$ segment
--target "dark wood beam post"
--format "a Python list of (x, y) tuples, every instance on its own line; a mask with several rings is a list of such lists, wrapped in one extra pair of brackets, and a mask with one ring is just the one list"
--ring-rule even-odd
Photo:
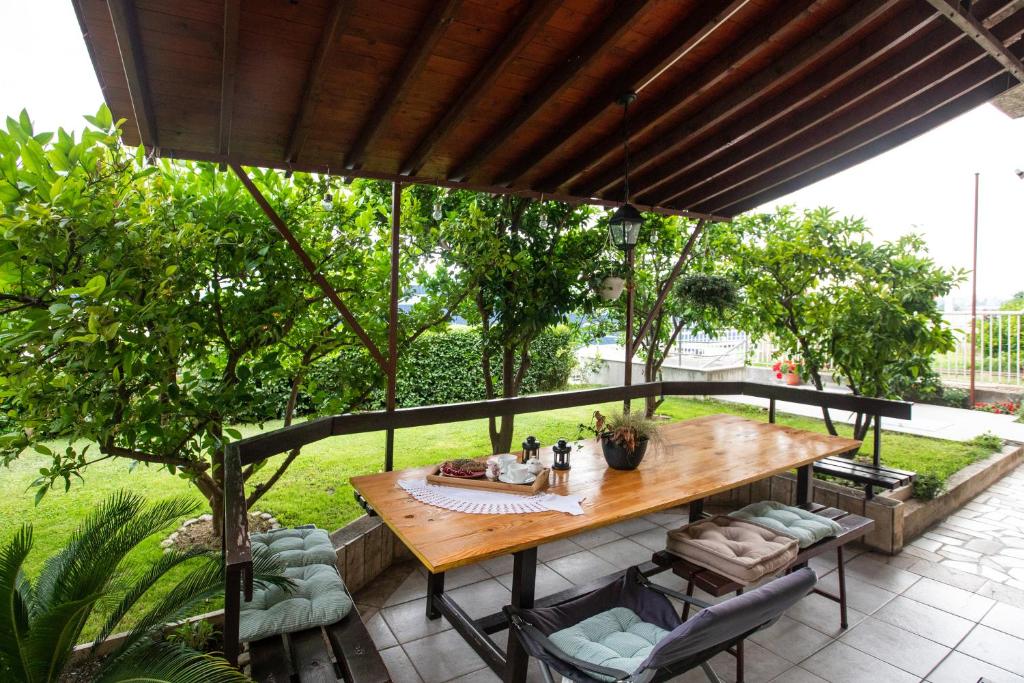
[(330, 49), (337, 39), (343, 32), (355, 4), (354, 0), (334, 0), (320, 36), (306, 80), (302, 99), (286, 150), (285, 161), (289, 163), (296, 161), (300, 154), (308, 135), (312, 120), (313, 113), (319, 101), (324, 72), (328, 61)]
[[(402, 183), (394, 182), (392, 186), (392, 205), (390, 255), (389, 318), (388, 323), (388, 365), (386, 395), (386, 410), (392, 414), (396, 408), (396, 398), (398, 365), (399, 281)], [(394, 464), (394, 443), (395, 429), (389, 428), (386, 432), (385, 471), (392, 471)]]
[[(633, 271), (635, 263), (635, 247), (626, 246), (626, 263), (628, 279), (626, 286), (626, 314), (624, 336), (624, 386), (629, 387), (632, 383), (632, 362), (634, 351), (634, 337), (633, 333), (635, 293), (635, 279)], [(631, 409), (631, 401), (627, 397), (623, 404), (623, 410), (627, 415)], [(639, 335), (635, 338), (639, 339)]]
[(589, 34), (570, 53), (568, 58), (542, 83), (529, 96), (498, 129), (487, 134), (474, 148), (469, 157), (457, 165), (450, 175), (456, 179), (468, 177), (544, 106), (556, 98), (592, 60), (605, 52), (632, 26), (635, 19), (654, 0), (637, 0), (629, 2), (618, 3), (609, 16), (604, 19), (597, 31)]
[(381, 369), (388, 373), (389, 363), (334, 289), (323, 275), (283, 220), (272, 207), (241, 166), (231, 162), (230, 167), (239, 178), (244, 186), (270, 220), (274, 226), (300, 260), (315, 282), (337, 309), (348, 326), (362, 342)]
[(241, 0), (225, 0), (224, 5), (222, 60), (222, 70), (220, 104), (220, 115), (218, 148), (221, 155), (230, 155), (230, 141), (233, 116), (234, 102), (238, 57), (238, 41), (240, 18), (240, 8)]
[(702, 218), (697, 223), (690, 235), (681, 253), (668, 277), (663, 284), (653, 307), (637, 332), (635, 338), (636, 345), (646, 333), (661, 309), (670, 292), (672, 287), (680, 275), (697, 240), (702, 233), (706, 223)]
[(366, 150), (370, 147), (384, 125), (389, 119), (395, 108), (399, 105), (422, 70), (436, 45), (453, 19), (463, 0), (436, 0), (426, 18), (413, 44), (409, 47), (396, 71), (367, 115), (356, 136), (353, 145), (346, 155), (344, 165), (348, 168), (357, 168), (362, 165)]
[(507, 33), (497, 49), (493, 52), (452, 104), (447, 109), (443, 117), (418, 144), (415, 150), (402, 165), (402, 175), (412, 175), (417, 173), (436, 148), (464, 119), (482, 95), (499, 77), (523, 47), (531, 41), (561, 4), (555, 0), (534, 0), (514, 27)]
[(130, 0), (106, 0), (128, 86), (129, 94), (142, 144), (150, 153), (159, 148), (159, 141), (145, 63), (140, 41), (138, 25), (134, 2)]
[(966, 35), (975, 42), (1019, 81), (1024, 83), (1024, 63), (976, 17), (957, 2), (952, 3), (947, 0), (926, 0)]

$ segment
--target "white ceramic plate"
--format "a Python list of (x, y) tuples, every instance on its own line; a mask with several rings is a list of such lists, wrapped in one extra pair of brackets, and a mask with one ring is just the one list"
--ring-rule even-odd
[(532, 474), (528, 474), (527, 479), (521, 482), (517, 482), (509, 480), (505, 474), (499, 475), (499, 480), (503, 483), (528, 485), (533, 483), (536, 481), (537, 475)]

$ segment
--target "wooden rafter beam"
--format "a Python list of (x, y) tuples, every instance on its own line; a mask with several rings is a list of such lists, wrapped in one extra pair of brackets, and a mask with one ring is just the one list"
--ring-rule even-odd
[(152, 150), (159, 147), (159, 140), (144, 58), (141, 46), (137, 17), (133, 0), (107, 0), (107, 5), (116, 38), (117, 44), (142, 145)]
[(639, 0), (631, 2), (618, 3), (609, 16), (605, 18), (595, 32), (589, 34), (571, 50), (568, 58), (519, 106), (510, 118), (505, 120), (498, 129), (486, 135), (467, 158), (457, 165), (449, 176), (456, 179), (462, 179), (471, 175), (520, 128), (524, 125), (544, 106), (556, 98), (588, 64), (611, 48), (632, 25), (635, 20), (654, 0)]
[[(822, 94), (802, 108), (777, 121), (775, 125), (760, 130), (758, 134), (722, 147), (718, 157), (707, 163), (690, 163), (691, 156), (700, 161), (704, 150), (701, 146), (682, 152), (686, 160), (674, 156), (664, 164), (670, 167), (674, 161), (685, 174), (668, 174), (673, 182), (660, 188), (661, 192), (649, 194), (640, 193), (640, 200), (656, 198), (659, 203), (695, 203), (703, 188), (723, 183), (723, 179), (756, 165), (777, 161), (787, 143), (805, 132), (854, 110), (854, 120), (869, 118), (878, 105), (870, 98), (891, 88), (893, 100), (901, 100), (900, 93), (918, 93), (943, 77), (949, 64), (965, 64), (977, 56), (976, 48), (959, 33), (942, 23), (897, 53), (867, 64), (871, 69), (856, 70), (856, 78), (840, 89), (834, 87), (830, 93), (822, 89)], [(898, 24), (890, 23), (843, 55), (856, 57), (861, 47), (872, 48), (875, 37), (884, 37), (888, 29)], [(792, 91), (803, 89), (817, 90), (821, 83), (811, 79), (779, 97), (784, 98)], [(1015, 23), (1024, 27), (1024, 22), (1019, 16), (1015, 21), (1007, 22), (999, 30), (1013, 32)], [(745, 129), (754, 128), (745, 119), (736, 123)], [(774, 101), (760, 108), (775, 111)], [(736, 133), (729, 127), (722, 134)], [(932, 14), (936, 22), (943, 20)]]
[(579, 132), (584, 130), (610, 107), (615, 105), (622, 94), (641, 89), (665, 72), (669, 67), (702, 43), (723, 23), (747, 4), (749, 0), (711, 0), (698, 3), (692, 11), (665, 36), (657, 41), (652, 49), (641, 58), (617, 74), (609, 85), (579, 108), (562, 123), (509, 165), (495, 180), (494, 184), (507, 185), (517, 181), (531, 169), (555, 153)]
[(1019, 81), (1024, 83), (1024, 63), (976, 17), (957, 2), (953, 3), (943, 0), (926, 0), (966, 35), (975, 42)]
[(355, 5), (354, 0), (334, 0), (324, 24), (313, 57), (305, 83), (303, 95), (289, 139), (285, 155), (285, 163), (293, 163), (298, 159), (308, 136), (314, 112), (319, 102), (324, 74), (328, 64), (331, 48), (343, 32)]
[(421, 72), (436, 45), (452, 21), (463, 0), (437, 0), (433, 5), (415, 39), (406, 52), (400, 64), (387, 85), (367, 115), (355, 138), (355, 142), (347, 154), (344, 165), (349, 168), (355, 168), (362, 165), (365, 153), (390, 117), (396, 106), (400, 104), (411, 86)]
[[(704, 109), (676, 124), (665, 123), (667, 115), (679, 108), (661, 106), (638, 127), (630, 126), (633, 131), (649, 130), (661, 122), (666, 133), (631, 154), (631, 170), (634, 187), (649, 189), (654, 174), (642, 172), (676, 150), (693, 144), (694, 140), (726, 122), (740, 112), (783, 89), (783, 84), (796, 82), (830, 56), (848, 46), (848, 42), (876, 22), (898, 4), (898, 0), (884, 0), (877, 2), (858, 2), (804, 39), (777, 59)], [(591, 195), (620, 185), (623, 170), (620, 163), (613, 163), (603, 173), (573, 189)], [(748, 35), (756, 40), (768, 31), (777, 36), (786, 30), (785, 25), (780, 22), (771, 24)], [(728, 52), (736, 59), (754, 49), (745, 40)], [(696, 83), (681, 84), (682, 89), (696, 88)], [(730, 68), (723, 63), (718, 68)]]
[(1008, 84), (1002, 79), (994, 77), (962, 96), (864, 146), (843, 154), (837, 154), (835, 158), (769, 189), (761, 191), (729, 207), (730, 215), (736, 215), (756, 208), (777, 197), (785, 195), (823, 179), (834, 175), (905, 143), (964, 113), (985, 103), (1008, 89)]
[(512, 61), (543, 27), (561, 4), (558, 0), (534, 0), (525, 12), (459, 94), (455, 101), (449, 106), (439, 122), (420, 140), (415, 149), (403, 163), (401, 169), (402, 175), (414, 175), (419, 171), (440, 143), (448, 137), (465, 118), (489, 87), (493, 85)]
[(852, 116), (836, 120), (794, 142), (792, 151), (797, 153), (781, 154), (777, 161), (726, 191), (712, 190), (708, 199), (697, 205), (712, 206), (718, 209), (726, 209), (781, 186), (792, 179), (884, 137), (890, 133), (960, 98), (1001, 75), (1002, 69), (980, 55), (969, 66), (954, 70), (953, 75), (937, 76), (942, 80), (924, 91), (888, 107), (878, 106), (870, 120), (855, 121)]
[(390, 360), (386, 358), (333, 288), (280, 216), (256, 186), (240, 164), (230, 162), (230, 167), (265, 214), (296, 255), (313, 280), (338, 311), (349, 328), (356, 334), (382, 371), (389, 373)]
[(230, 154), (231, 125), (232, 126), (238, 62), (238, 47), (241, 0), (224, 0), (224, 9), (222, 53), (222, 69), (218, 149), (222, 155)]
[[(710, 91), (743, 71), (751, 61), (778, 49), (777, 42), (793, 31), (795, 22), (802, 17), (811, 17), (813, 10), (826, 0), (788, 0), (775, 11), (757, 21), (736, 41), (671, 89), (672, 96), (638, 101), (629, 116), (630, 141), (635, 141), (665, 122), (669, 117), (689, 109)], [(597, 145), (589, 145), (584, 151), (549, 173), (537, 185), (545, 189), (567, 186), (608, 159), (614, 157), (615, 170), (610, 172), (616, 180), (622, 177), (621, 158), (621, 133), (617, 130)], [(587, 196), (595, 193), (591, 189), (599, 183), (581, 183)], [(642, 166), (634, 160), (631, 171), (639, 170)]]

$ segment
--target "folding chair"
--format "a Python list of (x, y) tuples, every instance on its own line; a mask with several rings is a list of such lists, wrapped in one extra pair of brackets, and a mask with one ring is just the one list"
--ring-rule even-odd
[[(707, 662), (714, 655), (732, 648), (753, 633), (772, 624), (788, 609), (811, 591), (818, 580), (812, 569), (804, 568), (752, 590), (714, 605), (652, 583), (633, 566), (620, 578), (593, 592), (556, 606), (528, 609), (504, 607), (512, 629), (529, 654), (539, 660), (546, 682), (553, 683), (552, 669), (568, 679), (579, 682), (612, 681), (647, 683), (665, 680), (700, 666), (712, 683), (722, 683)], [(668, 597), (702, 608), (693, 618), (683, 622)]]

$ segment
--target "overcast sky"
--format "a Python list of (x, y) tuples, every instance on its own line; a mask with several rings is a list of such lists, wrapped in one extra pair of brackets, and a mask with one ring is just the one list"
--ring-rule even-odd
[[(830, 206), (844, 214), (864, 217), (878, 239), (891, 239), (912, 230), (923, 234), (936, 261), (947, 266), (970, 267), (974, 172), (981, 172), (981, 197), (978, 289), (981, 297), (994, 303), (1024, 289), (1024, 182), (1015, 176), (1015, 169), (1024, 167), (1024, 119), (1012, 120), (990, 105), (985, 105), (894, 150), (772, 203), (791, 203), (801, 207)], [(27, 107), (38, 131), (82, 127), (81, 114), (94, 112), (102, 99), (71, 4), (65, 0), (0, 0), (0, 115), (11, 115)], [(956, 297), (962, 304), (968, 300), (970, 290), (965, 287)]]

